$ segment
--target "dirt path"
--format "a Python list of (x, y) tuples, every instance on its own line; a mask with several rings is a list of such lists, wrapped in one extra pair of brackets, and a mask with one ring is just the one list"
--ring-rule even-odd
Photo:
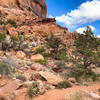
[(68, 93), (77, 91), (82, 90), (92, 92), (93, 91), (94, 92), (98, 90), (99, 88), (100, 90), (100, 84), (95, 84), (97, 85), (87, 86), (76, 86), (71, 88), (60, 90), (56, 89), (48, 91), (48, 92), (43, 95), (39, 96), (32, 100), (62, 100)]
[[(63, 100), (66, 96), (67, 95), (71, 92), (75, 92), (80, 90), (84, 91), (93, 92), (99, 91), (97, 90), (100, 89), (100, 83), (97, 83), (97, 84), (89, 86), (74, 86), (70, 88), (64, 89), (55, 89), (47, 91), (45, 94), (39, 96), (32, 99), (28, 99), (28, 97), (26, 100)], [(20, 95), (14, 100), (25, 100), (25, 96), (24, 95), (25, 92), (23, 92), (23, 95), (21, 92)]]

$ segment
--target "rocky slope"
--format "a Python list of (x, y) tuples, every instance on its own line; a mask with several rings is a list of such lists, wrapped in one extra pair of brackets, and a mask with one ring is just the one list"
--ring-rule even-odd
[(40, 0), (42, 1), (38, 0), (0, 0), (0, 5), (6, 8), (8, 7), (9, 8), (16, 8), (20, 9), (25, 10), (25, 9), (31, 11), (36, 15), (40, 17), (46, 17), (47, 9), (46, 5), (45, 0)]
[[(54, 95), (56, 94), (58, 95), (61, 93), (63, 97), (64, 95), (66, 90), (63, 90), (60, 92), (55, 92), (59, 82), (63, 82), (64, 78), (64, 74), (66, 70), (71, 71), (73, 66), (70, 62), (70, 61), (63, 64), (64, 59), (66, 56), (66, 52), (67, 54), (68, 56), (72, 56), (72, 50), (75, 49), (74, 41), (78, 36), (77, 32), (69, 32), (67, 28), (62, 27), (56, 24), (56, 20), (53, 18), (45, 18), (46, 14), (46, 8), (45, 1), (42, 2), (38, 0), (32, 0), (34, 1), (26, 0), (14, 0), (0, 0), (0, 53), (0, 100), (22, 100), (29, 99), (29, 97), (33, 97), (44, 94), (43, 96), (44, 100), (46, 100), (51, 96), (52, 92), (53, 91), (54, 91)], [(48, 47), (48, 44), (53, 44), (53, 48), (54, 47), (59, 44), (60, 43), (59, 49), (63, 50), (61, 57), (63, 56), (63, 59), (58, 60), (53, 54), (52, 50), (53, 49)], [(66, 79), (69, 81), (64, 81), (68, 86), (69, 88), (72, 84), (73, 88), (77, 83), (76, 79), (72, 77)], [(98, 98), (96, 99), (98, 100), (100, 99), (98, 95), (99, 93), (99, 85), (96, 85), (96, 90)], [(45, 96), (44, 92), (45, 94), (49, 89), (53, 89), (50, 93), (49, 95)], [(24, 9), (25, 5), (33, 10), (29, 12), (29, 9)], [(86, 100), (93, 100), (96, 98), (92, 96), (93, 97)], [(54, 96), (55, 100), (60, 100), (59, 96), (57, 98)], [(48, 43), (47, 40), (52, 36), (51, 40)], [(95, 93), (94, 88), (90, 90)], [(35, 99), (37, 100), (41, 100), (43, 99), (37, 98)], [(88, 83), (84, 83), (83, 85), (88, 85)], [(53, 96), (49, 99), (48, 100), (52, 100)], [(67, 51), (65, 51), (64, 47), (65, 49), (66, 47)], [(83, 95), (85, 94), (82, 91)], [(87, 96), (91, 96), (90, 94)]]

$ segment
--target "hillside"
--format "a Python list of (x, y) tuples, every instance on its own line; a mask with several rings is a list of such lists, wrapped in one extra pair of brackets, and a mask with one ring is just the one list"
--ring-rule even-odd
[[(58, 95), (59, 97), (60, 93), (61, 93), (61, 97), (62, 98), (58, 97), (58, 99), (54, 96), (55, 100), (67, 100), (67, 98), (63, 97), (65, 93), (69, 96), (68, 100), (99, 100), (100, 98), (99, 93), (100, 95), (100, 67), (98, 61), (100, 60), (97, 60), (96, 64), (91, 63), (90, 65), (95, 67), (90, 68), (92, 69), (91, 70), (87, 68), (81, 68), (77, 65), (79, 65), (83, 64), (83, 61), (80, 62), (78, 58), (82, 58), (81, 54), (77, 55), (74, 55), (78, 53), (72, 52), (77, 50), (76, 40), (77, 40), (82, 37), (75, 31), (73, 32), (69, 32), (67, 28), (62, 27), (56, 24), (56, 20), (53, 18), (46, 18), (47, 9), (46, 8), (45, 0), (41, 0), (41, 2), (36, 0), (4, 0), (0, 0), (0, 100), (30, 100), (28, 99), (37, 100), (51, 100), (53, 99), (53, 95)], [(79, 90), (78, 96), (80, 97), (84, 97), (81, 99), (73, 99), (70, 95), (70, 89), (74, 90), (75, 89)], [(93, 49), (96, 53), (97, 55), (97, 48)], [(68, 91), (65, 89), (69, 87), (70, 87)], [(97, 38), (92, 38), (95, 39), (99, 43)], [(90, 55), (90, 59), (94, 57)], [(77, 93), (75, 93), (76, 98), (77, 97)], [(52, 97), (50, 99), (46, 99), (50, 97), (48, 96)], [(94, 86), (90, 89), (88, 89), (92, 86)], [(83, 90), (84, 86), (86, 89)], [(89, 61), (93, 61), (91, 60), (89, 59)], [(87, 72), (87, 76), (86, 74), (85, 72)], [(86, 98), (84, 98), (85, 94)], [(39, 96), (42, 95), (44, 96)]]

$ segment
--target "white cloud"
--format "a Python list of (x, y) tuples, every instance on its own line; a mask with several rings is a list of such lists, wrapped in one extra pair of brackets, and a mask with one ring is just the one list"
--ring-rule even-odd
[(97, 20), (100, 20), (100, 0), (91, 0), (93, 1), (88, 1), (82, 4), (76, 9), (72, 10), (73, 11), (66, 13), (68, 14), (64, 14), (60, 16), (56, 16), (56, 20), (59, 22), (63, 23), (68, 27), (73, 27), (71, 28), (76, 27), (82, 24), (84, 24), (89, 22), (93, 22)]
[[(81, 27), (76, 30), (76, 31), (81, 34), (88, 28), (86, 27)], [(90, 25), (89, 26), (93, 32), (94, 30), (95, 32), (95, 27), (94, 27)]]
[(55, 18), (51, 15), (48, 15), (48, 18)]
[(99, 38), (100, 38), (100, 35), (95, 35)]

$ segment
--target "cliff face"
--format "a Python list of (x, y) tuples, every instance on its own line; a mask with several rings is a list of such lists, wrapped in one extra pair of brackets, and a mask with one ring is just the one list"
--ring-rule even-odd
[(40, 17), (46, 17), (47, 11), (47, 7), (45, 1), (46, 0), (0, 0), (0, 6), (11, 8), (18, 8), (24, 10), (26, 9), (31, 11), (36, 15)]

